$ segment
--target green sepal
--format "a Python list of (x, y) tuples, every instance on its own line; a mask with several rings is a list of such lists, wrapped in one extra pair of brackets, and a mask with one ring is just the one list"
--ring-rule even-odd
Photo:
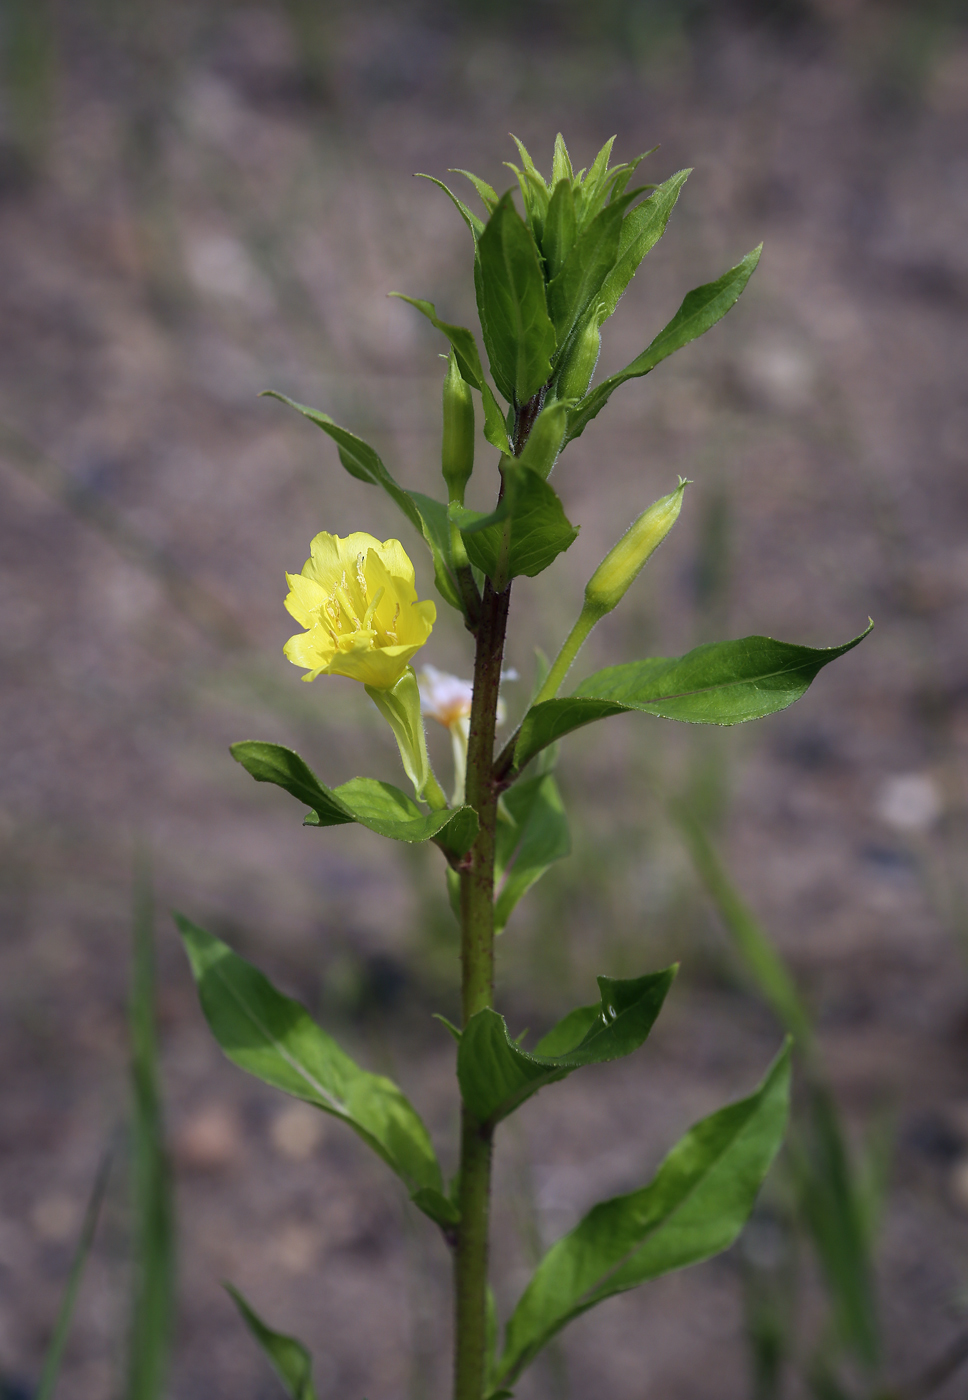
[(616, 259), (604, 282), (598, 295), (600, 325), (614, 313), (619, 301), (643, 259), (661, 238), (682, 188), (692, 169), (683, 169), (658, 186), (647, 199), (625, 215), (622, 223)]
[(523, 405), (548, 381), (556, 343), (554, 329), (547, 310), (544, 279), (535, 241), (507, 193), (500, 199), (479, 240), (482, 328), (492, 374), (499, 391), (509, 403)]
[(757, 264), (762, 249), (760, 245), (717, 280), (693, 290), (685, 298), (675, 316), (642, 353), (621, 371), (608, 377), (588, 393), (573, 410), (569, 419), (568, 442), (578, 437), (587, 425), (602, 409), (615, 389), (627, 380), (646, 375), (667, 357), (707, 331), (727, 313), (739, 298)]
[(606, 668), (587, 678), (571, 696), (542, 702), (525, 713), (514, 748), (514, 771), (519, 771), (545, 746), (589, 722), (634, 709), (678, 721), (728, 726), (760, 718), (784, 709), (802, 696), (822, 667), (853, 649), (871, 632), (872, 622), (864, 632), (845, 644), (829, 648), (808, 648), (756, 635), (728, 642), (705, 644), (679, 658), (654, 658)]
[(468, 806), (425, 814), (410, 797), (392, 785), (372, 778), (354, 778), (334, 789), (327, 788), (297, 754), (283, 746), (259, 741), (241, 741), (229, 747), (232, 755), (256, 781), (276, 784), (312, 810), (303, 824), (314, 826), (331, 826), (356, 822), (384, 837), (413, 843), (431, 840), (459, 859), (471, 847), (478, 831), (477, 813)]
[(342, 465), (355, 479), (382, 487), (423, 538), (431, 553), (438, 590), (445, 601), (460, 611), (464, 611), (453, 575), (453, 564), (446, 541), (447, 535), (441, 524), (441, 513), (446, 507), (419, 493), (412, 493), (400, 486), (373, 448), (363, 440), (337, 424), (325, 413), (294, 401), (282, 393), (265, 390), (263, 396), (275, 398), (295, 409), (324, 432), (336, 443)]
[(600, 1003), (573, 1011), (528, 1054), (510, 1039), (503, 1016), (487, 1008), (468, 1019), (459, 1043), (457, 1072), (463, 1103), (481, 1124), (495, 1125), (542, 1087), (562, 1079), (583, 1066), (622, 1058), (640, 1047), (647, 1038), (675, 975), (676, 967), (635, 979), (598, 978), (601, 995)]
[(568, 1322), (606, 1298), (723, 1251), (735, 1240), (751, 1211), (760, 1186), (782, 1142), (788, 1117), (791, 1049), (787, 1043), (756, 1093), (698, 1122), (668, 1154), (649, 1186), (599, 1204), (545, 1255), (517, 1305), (507, 1327), (505, 1350), (498, 1366), (497, 1385), (511, 1385), (537, 1354)]
[(291, 1400), (316, 1400), (312, 1377), (312, 1359), (307, 1349), (297, 1339), (272, 1329), (263, 1322), (240, 1292), (230, 1283), (222, 1283), (235, 1304), (248, 1329), (265, 1354)]
[(234, 953), (226, 944), (176, 912), (175, 919), (186, 948), (205, 1018), (228, 1059), (259, 1079), (344, 1121), (402, 1180), (415, 1204), (438, 1223), (453, 1223), (453, 1208), (444, 1194), (441, 1171), (426, 1128), (408, 1100), (391, 1080), (362, 1070), (312, 1018), (301, 1004), (279, 993), (258, 969)]
[(513, 458), (505, 457), (502, 466), (506, 494), (495, 512), (483, 513), (452, 505), (448, 513), (461, 531), (469, 559), (489, 577), (495, 589), (500, 593), (513, 578), (522, 575), (534, 577), (548, 567), (560, 553), (568, 549), (577, 537), (578, 529), (571, 524), (554, 489), (537, 473)]
[(527, 778), (514, 786), (502, 798), (496, 832), (495, 875), (495, 933), (502, 932), (515, 906), (525, 894), (555, 862), (569, 856), (571, 843), (567, 817), (554, 775), (547, 773)]

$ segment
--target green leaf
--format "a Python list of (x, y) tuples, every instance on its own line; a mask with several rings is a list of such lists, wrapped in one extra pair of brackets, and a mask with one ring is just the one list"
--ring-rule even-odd
[(516, 904), (553, 863), (570, 854), (570, 836), (566, 813), (553, 775), (547, 772), (518, 783), (505, 794), (500, 805), (496, 837), (495, 885), (497, 892), (495, 906), (495, 931), (500, 934)]
[(548, 287), (547, 296), (548, 309), (554, 327), (558, 345), (563, 346), (577, 323), (600, 291), (617, 258), (622, 223), (626, 204), (635, 196), (624, 196), (622, 201), (614, 202), (603, 209), (580, 235), (568, 254), (560, 271)]
[(691, 169), (683, 169), (658, 186), (649, 197), (626, 215), (622, 222), (617, 258), (602, 287), (599, 296), (600, 303), (599, 324), (603, 324), (614, 312), (621, 297), (643, 259), (662, 236), (675, 203)]
[(514, 459), (504, 458), (505, 497), (495, 512), (481, 513), (450, 505), (450, 517), (460, 528), (469, 559), (488, 576), (497, 591), (502, 591), (513, 578), (523, 574), (532, 578), (546, 569), (561, 552), (568, 549), (577, 537), (578, 531), (568, 520), (553, 488), (534, 471)]
[(781, 1143), (788, 1115), (790, 1062), (789, 1045), (781, 1053), (760, 1088), (751, 1097), (732, 1104), (696, 1124), (671, 1151), (648, 1187), (599, 1204), (547, 1252), (522, 1296), (508, 1324), (505, 1350), (498, 1368), (498, 1384), (512, 1384), (545, 1344), (574, 1318), (606, 1298), (722, 1251), (733, 1242), (747, 1219), (761, 1183)]
[(808, 1049), (813, 1039), (811, 1021), (787, 966), (765, 931), (739, 895), (700, 823), (681, 804), (672, 810), (685, 839), (696, 869), (745, 966), (763, 998), (801, 1048)]
[(816, 649), (756, 636), (701, 646), (679, 658), (654, 658), (606, 668), (583, 681), (572, 696), (543, 702), (526, 712), (514, 749), (514, 767), (518, 772), (547, 744), (592, 721), (632, 709), (686, 722), (731, 725), (755, 719), (783, 710), (802, 696), (822, 667), (853, 649), (870, 633), (872, 622), (862, 634), (841, 646)]
[(489, 219), (479, 244), (484, 341), (496, 386), (508, 402), (519, 405), (527, 402), (550, 377), (551, 357), (555, 349), (555, 333), (547, 311), (544, 280), (534, 239), (506, 193)]
[[(433, 303), (398, 293), (389, 294), (405, 301), (420, 311), (448, 338), (454, 350), (462, 377), (482, 394), (485, 418), (484, 433), (487, 440), (501, 452), (508, 452), (509, 443), (504, 417), (484, 376), (475, 339), (470, 329), (444, 322), (437, 317)], [(409, 495), (417, 502), (426, 525), (430, 526), (422, 504), (428, 500), (414, 492)]]
[(312, 1361), (309, 1352), (297, 1339), (275, 1331), (267, 1326), (258, 1316), (240, 1292), (229, 1283), (223, 1285), (236, 1305), (250, 1332), (262, 1349), (292, 1400), (315, 1400), (315, 1393), (312, 1381)]
[(571, 413), (568, 441), (579, 436), (587, 425), (602, 409), (614, 390), (629, 379), (646, 375), (663, 360), (680, 348), (706, 332), (727, 313), (739, 298), (759, 260), (762, 244), (716, 281), (693, 290), (687, 295), (675, 316), (643, 352), (624, 369), (606, 379), (587, 394)]
[(176, 912), (175, 918), (188, 954), (204, 1014), (217, 1041), (230, 1060), (259, 1079), (346, 1122), (403, 1181), (415, 1204), (439, 1223), (454, 1223), (454, 1212), (444, 1196), (440, 1168), (424, 1124), (402, 1092), (389, 1079), (363, 1071), (311, 1017), (302, 1005), (278, 992), (257, 969), (231, 951), (227, 945)]
[(457, 581), (455, 564), (453, 559), (450, 526), (446, 504), (416, 491), (409, 493), (420, 513), (424, 538), (430, 548), (434, 569), (435, 586), (445, 601), (462, 613), (465, 609)]
[(169, 1363), (175, 1307), (175, 1214), (171, 1170), (165, 1143), (155, 1009), (155, 966), (152, 893), (147, 867), (142, 863), (136, 872), (133, 929), (133, 963), (129, 1021), (133, 1099), (131, 1144), (132, 1148), (133, 1268), (128, 1356), (127, 1394), (135, 1400), (161, 1400)]
[(461, 375), (467, 382), (480, 391), (484, 382), (484, 378), (477, 345), (472, 332), (467, 328), (445, 322), (437, 317), (434, 304), (426, 300), (415, 298), (399, 292), (390, 292), (390, 296), (405, 301), (423, 314), (434, 326), (446, 336), (454, 349)]
[(489, 214), (493, 212), (493, 208), (497, 205), (499, 198), (494, 189), (485, 181), (471, 172), (460, 168), (450, 168), (449, 173), (458, 173), (464, 175), (473, 185)]
[(543, 231), (542, 250), (547, 266), (547, 277), (549, 282), (555, 279), (561, 271), (567, 257), (574, 245), (577, 234), (577, 226), (574, 197), (569, 181), (562, 179), (556, 184), (549, 205)]
[(460, 855), (470, 849), (477, 832), (477, 815), (469, 806), (424, 814), (412, 799), (391, 784), (368, 778), (355, 778), (335, 789), (326, 788), (298, 755), (283, 746), (257, 741), (242, 741), (229, 747), (232, 755), (256, 781), (274, 783), (313, 811), (306, 820), (306, 825), (329, 826), (356, 822), (385, 837), (410, 842), (433, 840), (450, 852)]
[(601, 1003), (576, 1010), (548, 1034), (531, 1055), (520, 1048), (509, 1036), (504, 1018), (491, 1009), (482, 1010), (467, 1020), (458, 1049), (458, 1078), (464, 1104), (481, 1124), (496, 1124), (546, 1084), (561, 1080), (582, 1066), (622, 1058), (640, 1047), (649, 1034), (677, 970), (672, 967), (662, 972), (625, 980), (598, 977)]
[(86, 1208), (77, 1245), (72, 1257), (66, 1287), (61, 1301), (52, 1335), (46, 1351), (41, 1375), (34, 1400), (51, 1400), (56, 1387), (64, 1350), (69, 1336), (78, 1293), (93, 1242), (108, 1181), (111, 1163), (110, 1155), (105, 1155), (101, 1161)]
[(553, 158), (552, 175), (552, 186), (557, 190), (560, 182), (570, 182), (574, 176), (574, 172), (571, 160), (563, 135), (559, 132), (556, 136)]
[(444, 191), (458, 210), (472, 234), (476, 245), (485, 227), (483, 221), (470, 211), (464, 203), (441, 181), (435, 177), (418, 172), (417, 177), (427, 179)]

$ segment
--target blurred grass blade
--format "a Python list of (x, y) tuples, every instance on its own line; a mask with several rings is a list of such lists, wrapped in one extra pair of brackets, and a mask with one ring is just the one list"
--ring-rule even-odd
[(93, 1241), (105, 1193), (111, 1165), (110, 1154), (105, 1154), (101, 1161), (85, 1213), (77, 1246), (72, 1260), (67, 1284), (53, 1332), (46, 1354), (40, 1381), (34, 1400), (51, 1400), (58, 1378), (63, 1352), (68, 1338), (75, 1304), (84, 1270)]
[(262, 1349), (292, 1400), (316, 1400), (311, 1376), (312, 1362), (309, 1352), (297, 1339), (275, 1331), (267, 1326), (258, 1316), (238, 1290), (228, 1283), (223, 1285), (232, 1298), (251, 1333)]
[(758, 990), (784, 1027), (794, 1036), (799, 1048), (806, 1049), (813, 1038), (810, 1019), (787, 967), (766, 933), (739, 895), (702, 827), (682, 805), (674, 804), (672, 813), (683, 835), (697, 873)]
[(171, 1172), (165, 1145), (155, 1012), (155, 982), (152, 892), (148, 870), (143, 866), (136, 874), (133, 931), (133, 963), (129, 1018), (133, 1104), (132, 1141), (132, 1200), (134, 1216), (134, 1279), (128, 1361), (128, 1400), (161, 1400), (168, 1365), (175, 1303), (175, 1222)]
[(816, 1251), (831, 1300), (839, 1339), (866, 1368), (875, 1369), (881, 1360), (880, 1328), (869, 1233), (869, 1214), (862, 1196), (862, 1187), (853, 1169), (838, 1108), (827, 1086), (815, 1082), (809, 1086), (802, 1127), (791, 1137), (790, 1154), (800, 1211)]

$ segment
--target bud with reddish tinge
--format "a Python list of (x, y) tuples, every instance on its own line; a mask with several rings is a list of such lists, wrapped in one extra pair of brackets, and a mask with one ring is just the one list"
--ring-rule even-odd
[(585, 609), (602, 617), (615, 608), (654, 551), (670, 531), (679, 515), (684, 489), (688, 482), (682, 478), (677, 489), (654, 503), (633, 523), (611, 550), (596, 570), (585, 588)]
[(471, 389), (459, 372), (455, 355), (451, 350), (443, 388), (442, 474), (447, 485), (449, 501), (463, 504), (465, 487), (473, 471), (475, 423)]

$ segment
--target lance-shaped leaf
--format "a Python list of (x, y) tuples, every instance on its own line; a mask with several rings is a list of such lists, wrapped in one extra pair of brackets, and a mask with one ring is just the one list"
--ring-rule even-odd
[[(484, 376), (475, 339), (470, 329), (444, 322), (437, 317), (433, 303), (398, 293), (390, 293), (413, 306), (429, 319), (433, 325), (447, 337), (454, 350), (461, 376), (481, 393), (484, 409), (484, 433), (487, 440), (501, 452), (505, 453), (510, 449), (505, 420), (491, 388)], [(412, 493), (423, 514), (422, 498)]]
[(577, 234), (577, 225), (574, 195), (569, 180), (561, 179), (555, 185), (544, 224), (542, 240), (542, 251), (546, 262), (548, 281), (553, 281), (562, 270), (566, 260), (574, 245)]
[(457, 209), (472, 234), (476, 246), (485, 228), (484, 223), (439, 179), (430, 175), (417, 172), (417, 178), (427, 179), (444, 191)]
[(226, 1290), (232, 1298), (248, 1329), (265, 1354), (291, 1400), (316, 1400), (312, 1377), (312, 1360), (308, 1351), (297, 1339), (273, 1330), (265, 1324), (238, 1290), (229, 1284), (224, 1284)]
[(324, 432), (336, 443), (341, 463), (350, 475), (358, 480), (382, 487), (422, 537), (430, 550), (434, 566), (436, 584), (441, 595), (450, 605), (462, 611), (460, 595), (453, 578), (453, 566), (448, 552), (443, 549), (439, 525), (439, 510), (444, 508), (428, 498), (417, 493), (411, 493), (399, 485), (374, 449), (364, 441), (334, 422), (327, 414), (299, 403), (276, 391), (265, 391), (264, 396), (275, 398), (295, 409)]
[(545, 746), (589, 722), (632, 709), (680, 721), (728, 726), (762, 717), (784, 709), (802, 696), (822, 667), (853, 649), (870, 633), (872, 622), (862, 634), (841, 646), (814, 649), (759, 636), (703, 645), (679, 658), (653, 658), (606, 668), (587, 678), (570, 697), (546, 701), (533, 707), (525, 716), (515, 742), (513, 769), (518, 771)]
[(444, 1193), (440, 1168), (425, 1125), (399, 1088), (388, 1079), (362, 1070), (312, 1018), (302, 1005), (277, 991), (261, 973), (218, 939), (179, 914), (174, 915), (187, 951), (205, 1018), (228, 1059), (261, 1080), (346, 1122), (401, 1178), (415, 1204), (443, 1227), (455, 1223), (455, 1211)]
[(578, 535), (578, 529), (571, 524), (554, 489), (536, 472), (521, 462), (504, 458), (505, 495), (497, 510), (483, 514), (452, 504), (449, 513), (460, 529), (470, 561), (487, 575), (498, 592), (502, 591), (513, 578), (522, 575), (534, 577), (548, 567), (559, 554), (570, 547)]
[(566, 812), (553, 774), (545, 773), (522, 781), (508, 791), (502, 801), (496, 835), (495, 883), (497, 894), (495, 904), (495, 931), (500, 934), (516, 904), (553, 863), (570, 854), (570, 836)]
[(789, 1112), (790, 1046), (785, 1047), (758, 1090), (748, 1098), (732, 1104), (696, 1124), (670, 1152), (649, 1186), (599, 1204), (545, 1255), (508, 1323), (505, 1350), (498, 1367), (496, 1385), (511, 1385), (544, 1345), (571, 1320), (609, 1296), (628, 1290), (661, 1275), (718, 1254), (733, 1242), (749, 1215), (760, 1186), (783, 1138)]
[(693, 290), (685, 298), (676, 315), (642, 353), (622, 370), (606, 379), (587, 394), (573, 410), (569, 419), (568, 441), (576, 438), (600, 411), (618, 386), (630, 379), (646, 375), (663, 360), (680, 348), (705, 333), (728, 312), (742, 293), (760, 257), (761, 246), (753, 250), (738, 264), (717, 280)]
[(606, 206), (579, 236), (569, 252), (560, 271), (548, 287), (547, 297), (549, 310), (559, 346), (564, 344), (574, 327), (599, 291), (615, 263), (618, 253), (622, 221), (626, 205), (635, 196), (625, 196), (622, 201)]
[(356, 822), (385, 837), (410, 842), (434, 841), (449, 853), (459, 856), (469, 850), (476, 836), (478, 826), (476, 813), (469, 806), (425, 814), (409, 796), (390, 784), (369, 778), (356, 778), (334, 789), (327, 788), (297, 754), (283, 746), (259, 741), (244, 741), (231, 745), (231, 754), (256, 781), (274, 783), (312, 809), (304, 824), (318, 826), (331, 826)]
[(464, 1104), (479, 1122), (490, 1124), (500, 1121), (546, 1084), (560, 1080), (585, 1065), (605, 1062), (628, 1055), (640, 1047), (649, 1034), (677, 970), (672, 968), (636, 979), (598, 978), (601, 1003), (575, 1010), (538, 1043), (534, 1053), (527, 1053), (511, 1040), (503, 1017), (491, 1009), (482, 1010), (468, 1020), (461, 1036), (458, 1052), (458, 1078)]
[(484, 340), (494, 380), (501, 394), (512, 404), (525, 404), (549, 378), (556, 337), (546, 306), (545, 285), (538, 254), (532, 235), (515, 209), (509, 192), (501, 198), (479, 241), (480, 285)]
[(683, 169), (658, 186), (649, 197), (626, 215), (622, 223), (617, 258), (600, 291), (599, 323), (603, 324), (614, 312), (621, 297), (643, 259), (661, 238), (680, 192), (691, 170)]

